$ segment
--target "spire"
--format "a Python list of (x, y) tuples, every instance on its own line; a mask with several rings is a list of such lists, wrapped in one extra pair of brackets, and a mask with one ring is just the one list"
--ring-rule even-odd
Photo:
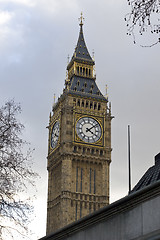
[(76, 47), (72, 57), (67, 66), (67, 74), (65, 84), (65, 92), (68, 93), (85, 97), (93, 97), (97, 99), (100, 99), (106, 102), (108, 102), (108, 97), (107, 99), (103, 96), (98, 87), (96, 83), (95, 67), (94, 54), (93, 52), (93, 57), (91, 57), (88, 50), (84, 39), (83, 28), (84, 20), (82, 12), (81, 15), (79, 19), (80, 23), (79, 22), (80, 30), (79, 35)]
[(80, 62), (84, 61), (89, 64), (92, 65), (94, 65), (94, 61), (91, 57), (88, 50), (84, 39), (83, 28), (83, 22), (84, 18), (82, 13), (81, 12), (81, 17), (79, 18), (80, 22), (80, 29), (79, 36), (75, 50), (70, 62), (68, 65), (67, 69), (69, 69), (73, 62), (76, 61)]

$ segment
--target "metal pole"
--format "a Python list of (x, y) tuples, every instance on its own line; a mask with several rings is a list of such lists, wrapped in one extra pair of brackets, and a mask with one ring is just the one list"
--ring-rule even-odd
[(129, 174), (129, 195), (131, 191), (131, 166), (130, 153), (130, 125), (128, 125), (128, 160)]

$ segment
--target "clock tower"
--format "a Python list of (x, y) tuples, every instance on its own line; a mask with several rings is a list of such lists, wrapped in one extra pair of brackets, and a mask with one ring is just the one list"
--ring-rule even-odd
[(67, 67), (67, 75), (64, 88), (63, 93), (53, 107), (53, 111), (50, 115), (49, 123), (48, 160), (48, 195), (47, 218), (47, 234), (55, 231), (62, 227), (83, 217), (109, 204), (109, 169), (111, 161), (111, 122), (112, 118), (111, 113), (111, 105), (108, 101), (102, 94), (97, 86), (94, 71), (95, 62), (91, 57), (85, 43), (83, 31), (83, 18), (81, 14), (80, 23), (80, 31), (78, 41), (73, 55)]

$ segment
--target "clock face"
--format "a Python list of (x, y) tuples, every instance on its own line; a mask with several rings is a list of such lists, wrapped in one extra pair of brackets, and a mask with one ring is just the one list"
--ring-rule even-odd
[(59, 137), (59, 132), (60, 134), (59, 128), (60, 124), (59, 121), (56, 121), (52, 128), (51, 135), (51, 147), (54, 149), (57, 145)]
[(97, 142), (100, 138), (102, 134), (102, 130), (100, 124), (94, 118), (88, 117), (81, 117), (77, 122), (76, 127), (76, 131), (79, 138), (85, 142), (89, 143), (93, 143)]

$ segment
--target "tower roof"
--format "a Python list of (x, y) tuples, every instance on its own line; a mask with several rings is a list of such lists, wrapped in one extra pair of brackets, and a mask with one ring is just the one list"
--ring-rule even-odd
[(155, 157), (155, 165), (149, 168), (139, 181), (135, 186), (131, 192), (135, 192), (143, 188), (156, 182), (160, 180), (160, 153), (158, 153)]
[(91, 97), (97, 99), (102, 100), (107, 102), (108, 101), (103, 95), (99, 89), (94, 79), (85, 78), (83, 77), (74, 76), (71, 78), (70, 85), (69, 93), (82, 97)]
[(91, 65), (94, 65), (95, 64), (93, 60), (90, 55), (88, 50), (84, 39), (83, 28), (83, 17), (81, 12), (81, 21), (79, 25), (80, 25), (80, 29), (79, 36), (76, 47), (70, 62), (69, 63), (67, 67), (68, 70), (74, 61), (80, 62), (84, 62), (87, 63)]
[(67, 67), (68, 72), (66, 76), (65, 86), (68, 93), (76, 95), (82, 97), (87, 97), (94, 98), (108, 102), (108, 99), (105, 98), (99, 89), (96, 83), (96, 78), (94, 66), (95, 64), (94, 60), (91, 57), (88, 50), (84, 39), (83, 28), (83, 19), (84, 19), (82, 14), (81, 12), (80, 23), (80, 31), (78, 41), (73, 55)]

